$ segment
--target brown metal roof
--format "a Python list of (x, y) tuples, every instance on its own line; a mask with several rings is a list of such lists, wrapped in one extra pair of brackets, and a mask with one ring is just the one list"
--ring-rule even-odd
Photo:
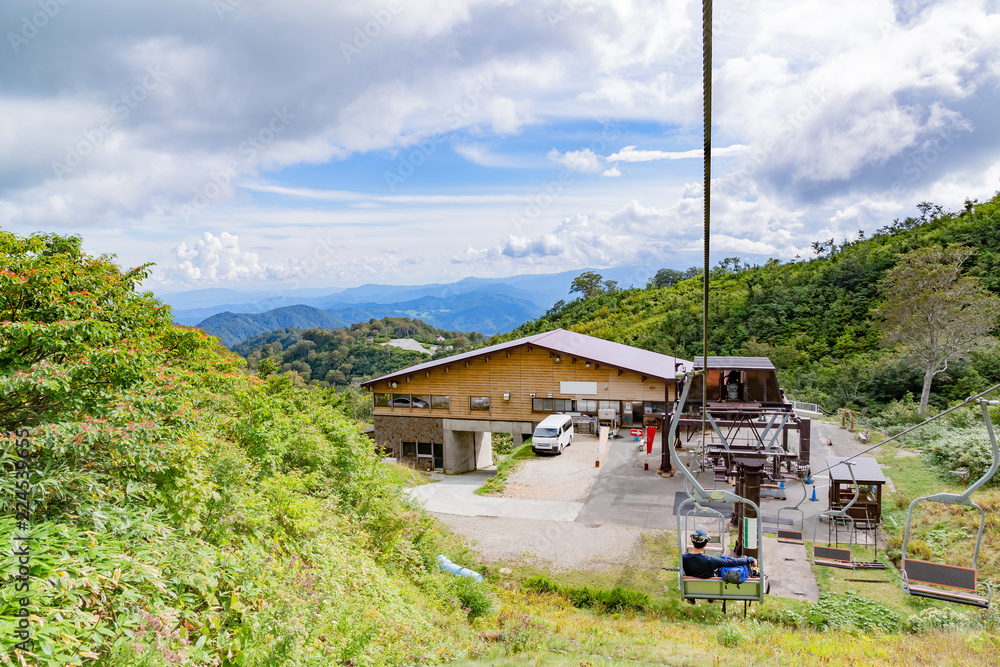
[[(725, 356), (717, 357), (709, 356), (708, 369), (723, 369), (727, 370), (746, 369), (751, 369), (776, 370), (773, 364), (768, 357), (733, 357)], [(695, 357), (694, 362), (694, 368), (699, 369), (704, 367), (703, 361), (704, 357)]]
[(561, 329), (551, 331), (526, 337), (452, 356), (415, 365), (387, 375), (362, 383), (363, 386), (483, 356), (529, 344), (555, 353), (602, 364), (618, 369), (664, 380), (674, 380), (678, 374), (690, 370), (691, 362), (665, 355)]
[[(856, 481), (860, 483), (884, 483), (886, 479), (878, 463), (874, 458), (864, 457), (852, 459), (852, 467)], [(826, 457), (826, 464), (830, 469), (831, 482), (850, 482), (852, 478), (848, 466), (841, 463), (848, 457)]]

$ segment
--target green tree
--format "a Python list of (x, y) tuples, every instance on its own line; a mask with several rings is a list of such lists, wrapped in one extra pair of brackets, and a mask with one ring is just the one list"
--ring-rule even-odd
[(585, 297), (589, 298), (605, 292), (605, 284), (601, 275), (591, 271), (587, 271), (574, 278), (571, 284), (570, 293), (580, 293)]
[(881, 330), (886, 342), (901, 344), (906, 352), (920, 362), (924, 375), (919, 411), (921, 415), (925, 414), (934, 377), (948, 369), (949, 362), (963, 358), (971, 352), (996, 343), (986, 335), (996, 327), (1000, 309), (1000, 298), (989, 292), (978, 278), (962, 274), (962, 265), (976, 252), (971, 248), (956, 243), (946, 247), (933, 246), (912, 251), (903, 255), (897, 265), (888, 272), (881, 284), (884, 300), (875, 313), (882, 319)]
[(175, 335), (169, 308), (148, 295), (136, 292), (138, 284), (148, 275), (148, 264), (123, 272), (106, 256), (95, 258), (81, 251), (80, 238), (43, 235), (24, 237), (0, 231), (0, 423), (7, 431), (20, 426), (31, 426), (65, 411), (100, 413), (117, 392), (140, 383), (158, 363), (169, 356), (171, 347), (182, 345), (183, 336)]

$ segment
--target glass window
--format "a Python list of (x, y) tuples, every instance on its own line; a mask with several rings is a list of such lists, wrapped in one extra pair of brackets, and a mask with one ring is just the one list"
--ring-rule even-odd
[(617, 412), (619, 405), (617, 401), (599, 401), (599, 409), (613, 409)]
[(374, 407), (388, 407), (391, 399), (391, 395), (387, 393), (374, 393)]
[(581, 412), (585, 412), (592, 413), (597, 412), (598, 409), (596, 400), (577, 399), (576, 404), (576, 409)]
[(430, 395), (412, 395), (411, 398), (411, 404), (412, 408), (417, 409), (430, 409)]
[(555, 411), (560, 412), (566, 412), (573, 411), (573, 399), (553, 399), (553, 407)]
[(441, 410), (450, 411), (450, 396), (433, 396), (432, 394), (430, 403), (432, 410)]
[(536, 428), (534, 432), (533, 437), (556, 437), (558, 433), (557, 429), (551, 428)]
[(415, 457), (417, 453), (416, 447), (416, 443), (412, 442), (402, 442), (402, 453), (403, 457)]
[[(647, 402), (646, 404), (647, 408), (651, 408), (652, 413), (664, 413), (665, 409), (665, 402)], [(649, 410), (647, 410), (647, 415), (651, 411)]]
[(431, 457), (433, 453), (432, 447), (432, 443), (417, 443), (417, 450), (418, 456), (422, 456)]
[(533, 400), (533, 411), (546, 412), (553, 412), (553, 399), (544, 398), (537, 398)]
[(491, 404), (489, 396), (470, 396), (470, 411), (490, 411)]
[(397, 394), (392, 394), (391, 407), (397, 408), (409, 408), (411, 405), (410, 394)]

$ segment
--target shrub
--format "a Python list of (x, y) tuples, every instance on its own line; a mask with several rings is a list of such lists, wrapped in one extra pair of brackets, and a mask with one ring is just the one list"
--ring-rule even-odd
[(546, 576), (533, 576), (525, 579), (521, 585), (521, 590), (528, 592), (539, 593), (544, 594), (563, 593), (563, 587)]
[(963, 613), (950, 608), (927, 608), (918, 613), (911, 616), (907, 619), (904, 626), (907, 631), (914, 633), (921, 633), (933, 630), (953, 630), (962, 629), (975, 624), (976, 620)]
[(849, 590), (842, 596), (827, 593), (821, 594), (820, 599), (809, 607), (806, 618), (810, 624), (819, 629), (826, 629), (856, 628), (862, 632), (878, 628), (886, 632), (891, 632), (897, 629), (900, 621), (899, 616), (879, 603), (861, 597)]
[(479, 582), (469, 577), (455, 576), (450, 579), (448, 588), (465, 610), (470, 621), (489, 615), (497, 605), (497, 600), (489, 591), (487, 584)]
[[(992, 450), (985, 425), (981, 425), (960, 429), (950, 429), (940, 438), (926, 447), (926, 459), (944, 474), (951, 470), (966, 468), (969, 472), (971, 480), (977, 479), (985, 473), (993, 463)], [(1000, 480), (996, 478), (990, 482), (994, 485), (1000, 484)]]
[(649, 595), (644, 592), (621, 587), (616, 587), (607, 591), (601, 591), (597, 597), (605, 612), (614, 613), (624, 611), (632, 611), (639, 612), (647, 610), (651, 603)]
[(744, 621), (728, 620), (717, 628), (716, 633), (716, 640), (720, 645), (732, 648), (739, 646), (745, 643), (752, 642), (761, 637), (766, 631), (766, 627), (761, 623), (754, 619)]
[(501, 640), (508, 655), (512, 655), (533, 650), (540, 645), (542, 636), (546, 629), (542, 623), (533, 620), (530, 616), (521, 614), (512, 617), (504, 615), (499, 618), (502, 627)]

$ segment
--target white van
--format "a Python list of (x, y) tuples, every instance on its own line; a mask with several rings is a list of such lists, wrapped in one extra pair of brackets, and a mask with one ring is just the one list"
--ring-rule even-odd
[(572, 419), (569, 415), (557, 414), (548, 416), (535, 428), (532, 438), (532, 448), (535, 453), (540, 453), (544, 452), (561, 454), (564, 448), (572, 444), (574, 431)]

